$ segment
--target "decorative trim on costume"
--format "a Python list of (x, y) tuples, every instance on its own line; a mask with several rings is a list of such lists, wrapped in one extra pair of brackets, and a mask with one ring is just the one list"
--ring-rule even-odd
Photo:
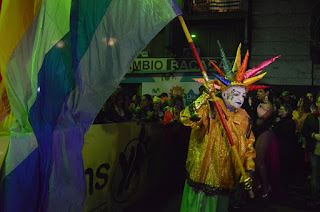
[(230, 192), (234, 189), (228, 189), (216, 187), (207, 184), (201, 183), (199, 183), (194, 181), (189, 177), (187, 177), (187, 182), (189, 186), (195, 189), (200, 190), (206, 193), (206, 194), (213, 195), (226, 195), (230, 194)]

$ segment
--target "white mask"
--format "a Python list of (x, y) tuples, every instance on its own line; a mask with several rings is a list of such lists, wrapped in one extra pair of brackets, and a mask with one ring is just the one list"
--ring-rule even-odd
[(233, 86), (223, 91), (222, 96), (222, 97), (227, 109), (233, 111), (240, 108), (242, 105), (244, 101), (244, 99), (246, 95), (245, 87), (243, 86)]

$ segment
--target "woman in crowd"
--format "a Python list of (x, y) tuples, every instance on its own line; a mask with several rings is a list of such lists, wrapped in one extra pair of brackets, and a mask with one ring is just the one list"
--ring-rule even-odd
[[(269, 87), (264, 89), (259, 89), (257, 92), (257, 98), (259, 101), (256, 112), (257, 113), (256, 118), (255, 127), (253, 128), (255, 137), (257, 138), (255, 145), (256, 153), (256, 170), (259, 184), (258, 187), (261, 198), (267, 199), (270, 197), (271, 191), (271, 184), (270, 173), (274, 172), (275, 177), (279, 172), (279, 161), (277, 156), (278, 152), (278, 147), (274, 138), (274, 134), (270, 128), (274, 119), (273, 114), (272, 91)], [(269, 156), (273, 156), (268, 160), (268, 156)], [(273, 166), (273, 170), (269, 169)], [(272, 163), (272, 165), (269, 164)]]

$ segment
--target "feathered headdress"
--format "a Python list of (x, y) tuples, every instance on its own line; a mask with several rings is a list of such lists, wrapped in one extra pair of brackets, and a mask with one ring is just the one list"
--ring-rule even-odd
[[(258, 65), (248, 70), (247, 69), (247, 65), (249, 57), (249, 52), (248, 50), (241, 64), (241, 43), (239, 44), (236, 55), (235, 61), (232, 68), (230, 67), (230, 63), (227, 59), (226, 55), (219, 41), (217, 41), (220, 49), (220, 53), (222, 58), (222, 62), (224, 71), (219, 68), (215, 63), (209, 60), (218, 73), (220, 75), (213, 74), (221, 83), (220, 88), (221, 86), (221, 91), (227, 90), (226, 89), (231, 86), (243, 86), (247, 87), (248, 91), (267, 88), (269, 86), (251, 85), (255, 82), (263, 78), (266, 74), (266, 72), (261, 74), (263, 68), (264, 68), (281, 56), (280, 55), (265, 61)], [(194, 79), (195, 81), (199, 81), (199, 79)]]

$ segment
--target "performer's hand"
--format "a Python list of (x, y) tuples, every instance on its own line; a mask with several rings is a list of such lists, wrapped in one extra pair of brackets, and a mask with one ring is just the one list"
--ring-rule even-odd
[(210, 97), (210, 95), (208, 94), (204, 94), (206, 95), (201, 95), (204, 97), (196, 99), (194, 102), (195, 106), (195, 110), (198, 111), (201, 106), (207, 103), (207, 101)]
[(241, 176), (240, 182), (243, 182), (244, 184), (244, 188), (247, 190), (251, 190), (253, 186), (253, 179), (252, 175), (250, 171), (247, 171), (246, 174), (246, 176)]
[(214, 87), (214, 83), (209, 82), (207, 85), (208, 87), (208, 93), (215, 93), (216, 92), (216, 88)]
[(251, 190), (253, 186), (253, 181), (251, 177), (249, 175), (244, 181), (244, 186), (246, 190)]

